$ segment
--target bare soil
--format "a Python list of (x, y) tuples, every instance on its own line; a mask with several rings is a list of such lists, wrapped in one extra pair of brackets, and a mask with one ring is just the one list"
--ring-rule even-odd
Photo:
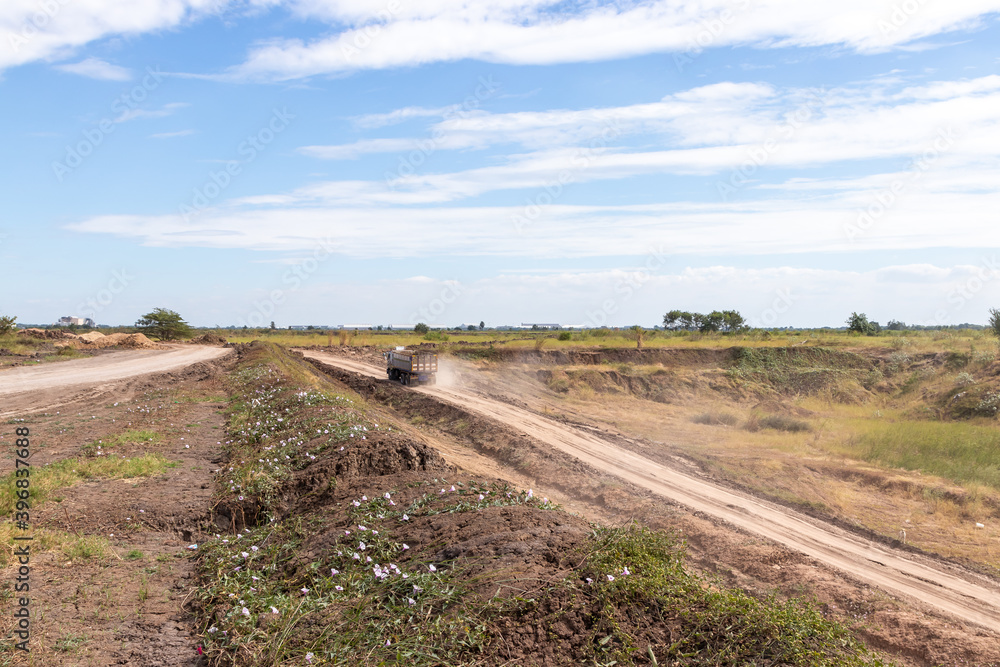
[[(371, 408), (403, 432), (329, 455), (297, 473), (284, 510), (289, 516), (330, 511), (332, 523), (302, 546), (301, 565), (330, 548), (341, 521), (334, 509), (363, 493), (373, 497), (391, 489), (404, 502), (422, 492), (430, 479), (473, 475), (533, 489), (582, 516), (575, 517), (524, 507), (491, 508), (475, 515), (436, 515), (404, 526), (401, 536), (418, 552), (443, 562), (459, 559), (494, 573), (499, 566), (526, 595), (569, 571), (563, 559), (590, 529), (587, 519), (620, 524), (634, 518), (652, 527), (679, 529), (687, 538), (697, 565), (761, 596), (776, 589), (786, 596), (815, 596), (826, 613), (847, 620), (866, 641), (908, 665), (1000, 665), (1000, 637), (996, 634), (997, 586), (982, 577), (861, 540), (779, 507), (713, 484), (694, 464), (680, 457), (672, 468), (621, 446), (620, 437), (586, 425), (571, 425), (528, 411), (513, 398), (456, 391), (448, 387), (407, 389), (383, 380), (383, 369), (325, 356), (322, 370), (371, 401)], [(132, 429), (150, 429), (163, 435), (157, 443), (129, 445), (113, 453), (128, 456), (155, 450), (179, 465), (154, 478), (111, 482), (89, 481), (59, 491), (59, 497), (32, 510), (33, 525), (108, 541), (109, 555), (71, 558), (58, 548), (32, 557), (33, 663), (18, 655), (13, 664), (74, 665), (200, 665), (198, 631), (190, 601), (197, 584), (189, 546), (218, 531), (238, 529), (233, 508), (213, 508), (214, 472), (224, 464), (221, 442), (224, 428), (222, 372), (233, 360), (221, 357), (228, 351), (209, 347), (184, 347), (168, 352), (129, 352), (51, 365), (40, 377), (0, 370), (3, 418), (12, 419), (0, 434), (0, 444), (10, 443), (16, 424), (31, 428), (35, 466), (81, 454), (84, 445)], [(560, 624), (552, 625), (552, 614), (570, 601), (552, 598), (524, 617), (510, 621), (497, 656), (516, 664), (565, 664), (565, 656), (574, 655), (589, 620), (585, 609), (561, 614)], [(649, 644), (669, 641), (667, 626), (648, 627)], [(13, 459), (9, 449), (0, 460), (0, 473), (10, 473)], [(0, 626), (6, 635), (11, 619), (6, 613)]]
[(857, 624), (858, 631), (871, 645), (885, 650), (909, 664), (1000, 664), (1000, 589), (995, 581), (958, 567), (896, 549), (714, 483), (683, 458), (672, 467), (625, 449), (593, 427), (574, 427), (534, 413), (491, 395), (441, 386), (405, 389), (383, 380), (384, 369), (369, 364), (371, 355), (341, 351), (336, 355), (310, 351), (305, 355), (321, 362), (328, 372), (360, 393), (417, 422), (427, 440), (447, 451), (457, 439), (472, 444), (483, 459), (492, 459), (482, 470), (500, 470), (533, 480), (545, 492), (592, 518), (625, 520), (636, 517), (653, 526), (679, 526), (692, 545), (694, 555), (705, 568), (724, 574), (730, 581), (752, 590), (780, 590), (789, 595), (814, 595), (831, 612)]
[[(188, 546), (199, 541), (211, 527), (211, 498), (214, 486), (213, 473), (221, 463), (224, 422), (220, 362), (200, 363), (171, 373), (114, 379), (97, 388), (75, 382), (92, 379), (102, 368), (112, 376), (125, 375), (128, 361), (146, 369), (190, 363), (191, 357), (160, 353), (160, 358), (124, 353), (85, 360), (101, 362), (100, 366), (72, 362), (31, 369), (45, 380), (18, 373), (18, 386), (43, 387), (32, 392), (13, 394), (4, 382), (4, 414), (16, 415), (0, 433), (0, 443), (13, 443), (15, 426), (29, 427), (33, 468), (70, 457), (84, 456), (84, 446), (130, 430), (152, 430), (163, 436), (157, 442), (128, 444), (109, 450), (107, 455), (131, 457), (155, 451), (175, 464), (162, 474), (146, 478), (86, 481), (57, 490), (51, 500), (31, 509), (31, 527), (65, 533), (64, 542), (48, 550), (34, 550), (31, 559), (30, 599), (32, 618), (31, 655), (5, 649), (13, 664), (54, 665), (136, 665), (154, 667), (198, 665), (198, 637), (194, 635), (193, 614), (184, 607), (196, 583)], [(13, 468), (12, 446), (0, 460), (0, 474), (8, 474)], [(93, 554), (72, 549), (81, 538), (88, 545), (99, 545)], [(9, 571), (2, 584), (9, 607), (13, 577)], [(12, 618), (6, 612), (0, 625), (8, 637)], [(72, 386), (64, 386), (50, 369), (62, 371)]]

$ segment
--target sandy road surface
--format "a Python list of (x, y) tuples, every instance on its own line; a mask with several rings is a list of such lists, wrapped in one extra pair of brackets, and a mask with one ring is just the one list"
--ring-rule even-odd
[[(69, 396), (85, 391), (85, 385), (103, 384), (140, 375), (174, 370), (199, 362), (212, 360), (230, 353), (231, 349), (206, 346), (173, 346), (167, 350), (140, 350), (116, 352), (89, 358), (44, 364), (32, 367), (20, 367), (0, 371), (0, 417), (5, 417), (20, 411), (58, 404)], [(31, 394), (31, 398), (24, 399), (23, 394)]]
[[(793, 511), (734, 491), (673, 469), (617, 446), (588, 432), (554, 421), (520, 408), (482, 396), (439, 386), (412, 389), (501, 422), (602, 470), (696, 510), (718, 518), (796, 550), (889, 592), (918, 600), (965, 621), (1000, 631), (1000, 587), (986, 578), (928, 559), (901, 553)], [(353, 372), (384, 379), (385, 369), (319, 352), (303, 351), (306, 356)]]

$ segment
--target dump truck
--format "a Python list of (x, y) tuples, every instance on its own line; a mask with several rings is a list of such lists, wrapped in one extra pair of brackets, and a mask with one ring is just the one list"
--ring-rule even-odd
[(399, 381), (402, 385), (421, 384), (435, 384), (438, 367), (438, 361), (436, 352), (408, 350), (404, 348), (398, 348), (383, 353), (386, 363), (389, 381)]

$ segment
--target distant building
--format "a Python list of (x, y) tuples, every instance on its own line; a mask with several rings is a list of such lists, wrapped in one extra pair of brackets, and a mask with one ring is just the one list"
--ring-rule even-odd
[(59, 319), (56, 324), (60, 326), (68, 326), (72, 325), (88, 327), (92, 327), (96, 326), (94, 321), (90, 318), (83, 318), (68, 316), (66, 316)]

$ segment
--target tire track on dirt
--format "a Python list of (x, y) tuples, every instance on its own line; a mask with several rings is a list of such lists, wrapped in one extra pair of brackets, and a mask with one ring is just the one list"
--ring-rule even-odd
[(176, 345), (167, 350), (141, 350), (114, 352), (90, 358), (49, 363), (31, 367), (21, 367), (0, 371), (0, 418), (61, 406), (83, 395), (93, 396), (101, 393), (101, 385), (141, 375), (171, 371), (198, 363), (214, 360), (231, 353), (232, 349), (197, 345)]
[[(954, 567), (909, 555), (904, 556), (891, 549), (787, 509), (686, 474), (619, 447), (590, 433), (573, 428), (518, 407), (475, 394), (468, 394), (441, 386), (412, 389), (505, 424), (595, 467), (689, 507), (784, 545), (891, 593), (918, 600), (969, 623), (1000, 631), (1000, 586), (986, 578)], [(384, 369), (322, 353), (303, 350), (305, 356), (351, 371), (372, 377), (385, 378)]]

